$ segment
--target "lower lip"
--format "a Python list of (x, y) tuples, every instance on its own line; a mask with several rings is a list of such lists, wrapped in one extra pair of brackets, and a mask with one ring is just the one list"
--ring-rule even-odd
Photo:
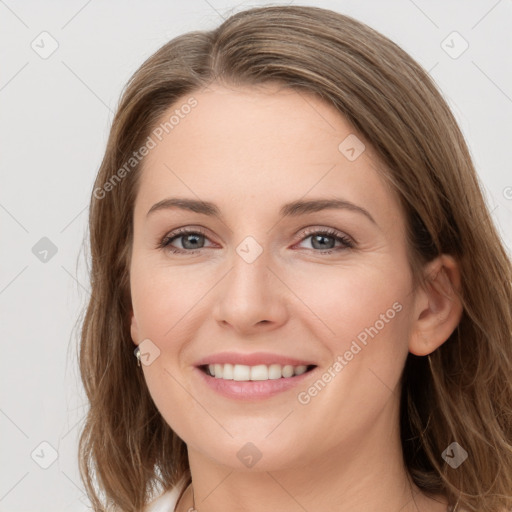
[(208, 387), (224, 397), (243, 400), (266, 399), (291, 389), (300, 384), (314, 372), (316, 368), (297, 376), (286, 378), (275, 379), (260, 381), (240, 381), (228, 380), (212, 377), (196, 367), (195, 369), (199, 374), (203, 381)]

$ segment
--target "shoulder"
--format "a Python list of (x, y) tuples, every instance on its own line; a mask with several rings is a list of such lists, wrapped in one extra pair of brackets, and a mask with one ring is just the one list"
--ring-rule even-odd
[(182, 480), (180, 483), (171, 489), (165, 492), (155, 499), (146, 505), (142, 512), (174, 512), (175, 506), (176, 506), (179, 495), (184, 483)]

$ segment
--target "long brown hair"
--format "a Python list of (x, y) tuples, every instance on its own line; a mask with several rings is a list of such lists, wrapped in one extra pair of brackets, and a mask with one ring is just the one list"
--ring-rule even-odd
[[(316, 94), (335, 108), (375, 150), (382, 164), (381, 173), (397, 193), (406, 214), (409, 257), (416, 285), (423, 285), (422, 267), (443, 252), (456, 258), (461, 272), (462, 319), (450, 338), (427, 358), (409, 354), (403, 373), (400, 424), (404, 461), (414, 483), (426, 493), (441, 494), (471, 512), (497, 512), (512, 506), (512, 272), (510, 259), (492, 221), (467, 146), (454, 117), (426, 71), (392, 41), (355, 19), (319, 7), (271, 7), (249, 9), (231, 16), (215, 30), (190, 32), (171, 40), (145, 61), (128, 82), (114, 119), (106, 151), (95, 182), (90, 205), (91, 297), (83, 321), (79, 359), (81, 377), (90, 405), (79, 443), (80, 473), (95, 510), (139, 511), (160, 491), (170, 489), (182, 478), (190, 479), (186, 445), (166, 423), (153, 402), (135, 358), (129, 325), (131, 308), (129, 270), (133, 232), (132, 219), (138, 179), (144, 160), (126, 167), (135, 150), (142, 146), (168, 108), (216, 80), (229, 85), (257, 85), (273, 81), (295, 90)], [(440, 455), (455, 440), (468, 454), (468, 459), (455, 470)]]

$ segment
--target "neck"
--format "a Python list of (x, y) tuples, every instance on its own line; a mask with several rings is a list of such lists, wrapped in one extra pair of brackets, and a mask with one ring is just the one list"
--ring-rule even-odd
[(278, 510), (284, 512), (296, 512), (300, 510), (317, 510), (343, 512), (366, 512), (375, 510), (381, 512), (418, 512), (447, 512), (447, 501), (442, 497), (428, 498), (412, 482), (404, 465), (398, 425), (391, 431), (384, 428), (391, 423), (384, 413), (371, 429), (356, 439), (346, 440), (326, 453), (319, 453), (300, 463), (290, 463), (287, 468), (258, 468), (258, 464), (249, 470), (242, 470), (217, 463), (193, 448), (188, 447), (189, 461), (193, 485), (185, 492), (177, 510), (183, 512), (193, 509), (199, 512), (258, 512), (262, 510)]

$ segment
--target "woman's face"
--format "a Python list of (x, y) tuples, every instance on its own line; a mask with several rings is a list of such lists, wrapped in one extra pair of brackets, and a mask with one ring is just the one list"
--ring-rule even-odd
[[(192, 95), (194, 107), (180, 109), (190, 98), (182, 98), (161, 120), (167, 122), (176, 109), (180, 111), (167, 135), (156, 137), (146, 158), (134, 210), (134, 237), (130, 273), (133, 310), (131, 333), (135, 344), (141, 344), (144, 375), (152, 398), (168, 424), (187, 443), (189, 452), (231, 467), (269, 470), (313, 463), (315, 458), (357, 452), (362, 440), (377, 447), (382, 440), (398, 439), (399, 378), (407, 355), (413, 308), (412, 280), (406, 252), (405, 219), (395, 196), (381, 179), (372, 149), (331, 106), (310, 95), (269, 87), (228, 89), (218, 85)], [(202, 208), (172, 205), (169, 199), (205, 203)], [(322, 207), (324, 201), (338, 201), (338, 207)], [(206, 375), (209, 363), (216, 376)], [(193, 234), (175, 233), (182, 228)]]

